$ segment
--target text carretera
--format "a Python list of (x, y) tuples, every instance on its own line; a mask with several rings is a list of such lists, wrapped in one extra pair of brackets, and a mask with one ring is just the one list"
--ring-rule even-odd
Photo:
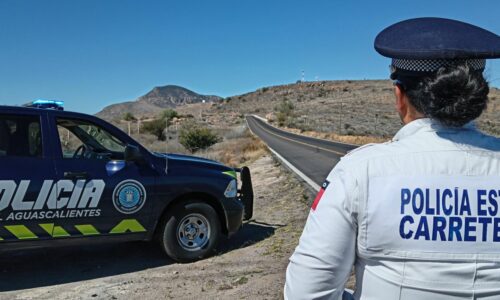
[(399, 236), (404, 239), (440, 241), (487, 242), (500, 242), (500, 221), (499, 212), (500, 190), (494, 189), (433, 188), (417, 188), (411, 189), (402, 187), (400, 199), (400, 215)]

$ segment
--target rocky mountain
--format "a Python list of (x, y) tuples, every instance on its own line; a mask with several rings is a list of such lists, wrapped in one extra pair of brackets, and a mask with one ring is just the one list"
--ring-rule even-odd
[(138, 100), (119, 103), (108, 106), (98, 113), (97, 116), (104, 119), (111, 120), (120, 119), (124, 113), (129, 112), (137, 117), (144, 116), (150, 116), (156, 114), (160, 111), (167, 108), (175, 108), (187, 104), (206, 102), (215, 102), (221, 100), (221, 97), (210, 95), (201, 95), (183, 87), (172, 85), (165, 85), (167, 86), (156, 87), (146, 94), (136, 99)]

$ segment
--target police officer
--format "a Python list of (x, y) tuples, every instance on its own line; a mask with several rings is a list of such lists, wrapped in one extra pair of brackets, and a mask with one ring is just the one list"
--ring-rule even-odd
[(361, 147), (347, 155), (332, 170), (314, 202), (298, 246), (292, 256), (286, 274), (285, 299), (342, 299), (344, 288), (354, 265), (356, 277), (355, 299), (500, 299), (500, 139), (486, 135), (476, 129), (473, 122), (486, 109), (489, 86), (483, 75), (486, 58), (500, 58), (500, 36), (475, 26), (454, 20), (436, 18), (419, 18), (400, 22), (385, 29), (375, 38), (375, 48), (380, 54), (392, 58), (391, 70), (397, 111), (404, 125), (390, 142)]

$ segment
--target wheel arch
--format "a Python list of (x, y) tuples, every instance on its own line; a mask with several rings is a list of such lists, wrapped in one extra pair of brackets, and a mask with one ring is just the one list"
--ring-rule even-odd
[(157, 237), (161, 229), (161, 226), (168, 213), (172, 208), (181, 203), (191, 200), (198, 200), (207, 204), (214, 208), (218, 216), (221, 226), (221, 230), (224, 235), (227, 235), (228, 233), (226, 218), (222, 205), (217, 198), (207, 193), (199, 192), (192, 192), (184, 194), (178, 196), (168, 203), (160, 215), (155, 225), (154, 236)]

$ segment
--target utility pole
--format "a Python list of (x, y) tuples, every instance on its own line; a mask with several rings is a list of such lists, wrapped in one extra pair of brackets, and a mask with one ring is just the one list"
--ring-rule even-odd
[(305, 82), (305, 74), (304, 70), (302, 70), (301, 75), (301, 82)]
[(202, 115), (203, 107), (205, 103), (205, 100), (202, 100), (202, 103), (200, 107), (200, 120), (202, 120)]
[(340, 107), (339, 122), (339, 132), (341, 136), (342, 133), (342, 101), (340, 101)]
[(340, 102), (339, 117), (339, 133), (341, 136), (342, 132), (342, 102), (340, 92), (340, 87), (337, 94), (338, 100)]

